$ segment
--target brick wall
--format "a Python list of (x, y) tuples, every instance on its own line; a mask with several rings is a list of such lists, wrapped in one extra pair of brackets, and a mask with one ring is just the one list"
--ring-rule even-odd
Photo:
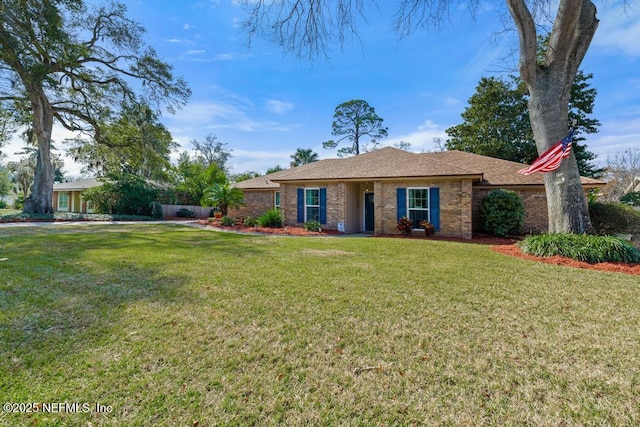
[(274, 208), (275, 196), (275, 190), (243, 190), (244, 196), (245, 206), (238, 207), (233, 209), (229, 209), (229, 215), (238, 218), (243, 218), (248, 216), (259, 217), (269, 210)]
[[(543, 188), (528, 190), (512, 190), (521, 197), (525, 210), (525, 214), (523, 231), (526, 233), (539, 233), (548, 231), (548, 215), (546, 194)], [(481, 201), (493, 190), (483, 189), (477, 189), (473, 191), (473, 227), (474, 231), (480, 231), (481, 225), (479, 210)]]

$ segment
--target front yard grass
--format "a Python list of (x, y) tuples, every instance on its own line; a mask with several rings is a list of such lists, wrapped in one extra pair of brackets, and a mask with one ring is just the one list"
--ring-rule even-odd
[[(291, 425), (637, 425), (640, 421), (640, 284), (636, 276), (566, 268), (506, 257), (479, 245), (408, 239), (333, 238), (295, 238), (225, 234), (174, 225), (134, 225), (0, 229), (0, 403), (87, 403), (91, 411), (78, 413), (38, 409), (38, 413), (0, 413), (0, 425), (93, 425), (127, 426)], [(111, 412), (95, 412), (97, 404), (110, 406)]]

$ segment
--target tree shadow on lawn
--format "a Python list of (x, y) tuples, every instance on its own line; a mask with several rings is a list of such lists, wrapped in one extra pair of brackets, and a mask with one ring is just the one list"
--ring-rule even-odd
[[(206, 233), (187, 227), (134, 228), (109, 226), (105, 229), (95, 228), (36, 230), (17, 230), (0, 238), (0, 263), (0, 341), (0, 370), (9, 374), (0, 378), (0, 390), (5, 390), (6, 401), (59, 401), (63, 396), (37, 394), (57, 389), (74, 398), (71, 390), (66, 390), (64, 378), (56, 379), (58, 385), (49, 387), (43, 384), (30, 386), (32, 379), (44, 376), (45, 380), (55, 378), (56, 366), (69, 364), (78, 353), (94, 351), (115, 336), (123, 336), (123, 325), (143, 321), (146, 313), (156, 314), (174, 306), (180, 307), (198, 299), (197, 290), (192, 288), (194, 277), (203, 273), (189, 271), (194, 259), (204, 258), (205, 263), (249, 253), (260, 253), (264, 250), (244, 236)], [(136, 310), (139, 303), (144, 309)]]

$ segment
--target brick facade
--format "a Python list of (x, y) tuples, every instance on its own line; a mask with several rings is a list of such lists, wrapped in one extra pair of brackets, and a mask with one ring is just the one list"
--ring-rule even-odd
[[(472, 204), (471, 200), (472, 186), (471, 180), (450, 180), (428, 181), (375, 181), (365, 185), (357, 185), (357, 191), (348, 191), (348, 184), (344, 182), (328, 183), (307, 183), (303, 186), (292, 184), (282, 184), (280, 188), (282, 204), (281, 208), (285, 217), (286, 224), (293, 225), (303, 225), (297, 222), (297, 188), (327, 188), (327, 223), (322, 227), (335, 231), (338, 227), (338, 223), (350, 221), (358, 221), (357, 227), (350, 223), (346, 224), (349, 231), (353, 233), (363, 230), (363, 225), (360, 219), (363, 215), (362, 198), (366, 190), (374, 192), (374, 221), (376, 234), (400, 234), (396, 227), (397, 221), (397, 188), (427, 187), (438, 187), (440, 191), (440, 227), (439, 235), (456, 237), (471, 238), (472, 234)], [(359, 211), (358, 215), (351, 215), (347, 213), (350, 209)], [(351, 196), (348, 200), (347, 193)]]
[(233, 209), (229, 209), (229, 215), (238, 218), (243, 218), (249, 216), (256, 217), (260, 217), (269, 210), (275, 208), (275, 190), (243, 190), (244, 196), (245, 206), (238, 207)]
[[(523, 202), (525, 213), (524, 224), (523, 229), (524, 233), (539, 233), (548, 231), (548, 215), (546, 194), (543, 187), (536, 189), (523, 189), (511, 190), (520, 196)], [(475, 189), (473, 193), (473, 231), (481, 231), (480, 210), (480, 202), (491, 192), (496, 189)]]

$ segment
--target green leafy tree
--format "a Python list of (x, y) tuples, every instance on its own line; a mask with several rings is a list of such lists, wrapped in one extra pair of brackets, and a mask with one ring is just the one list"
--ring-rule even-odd
[(11, 192), (13, 188), (13, 185), (10, 178), (9, 171), (6, 167), (0, 165), (0, 204), (5, 204), (5, 199)]
[(188, 205), (200, 205), (207, 189), (217, 184), (221, 184), (227, 182), (227, 177), (224, 171), (215, 164), (206, 165), (198, 159), (191, 158), (187, 152), (182, 152), (180, 156), (174, 172), (174, 180), (176, 203)]
[[(538, 153), (542, 153), (567, 134), (568, 124), (569, 99), (573, 82), (590, 45), (599, 23), (594, 2), (590, 0), (560, 0), (552, 4), (546, 1), (504, 0), (518, 35), (519, 48), (518, 63), (519, 73), (529, 93), (529, 116)], [(347, 0), (324, 4), (319, 8), (315, 0), (286, 0), (282, 2), (258, 0), (247, 3), (251, 9), (243, 27), (250, 34), (268, 34), (288, 52), (301, 56), (306, 53), (311, 57), (325, 55), (332, 44), (345, 44), (351, 34), (357, 37), (357, 27), (360, 21), (366, 21), (367, 12), (376, 8), (358, 0)], [(543, 174), (549, 212), (549, 231), (584, 233), (591, 228), (588, 209), (575, 156), (574, 150), (556, 171)], [(417, 30), (441, 26), (448, 15), (459, 6), (459, 2), (443, 0), (398, 0), (394, 26), (398, 36), (403, 37)], [(472, 16), (480, 10), (487, 14), (484, 2), (465, 2), (465, 10)], [(537, 40), (540, 35), (548, 38), (550, 44), (539, 54)], [(497, 14), (503, 12), (494, 7)]]
[[(450, 138), (446, 144), (447, 149), (464, 151), (528, 164), (533, 162), (538, 156), (529, 117), (527, 88), (519, 78), (512, 76), (510, 80), (492, 77), (483, 77), (476, 88), (476, 92), (469, 100), (469, 105), (462, 114), (464, 123), (448, 128), (446, 131)], [(581, 175), (595, 177), (604, 172), (591, 162), (596, 156), (587, 150), (585, 145), (578, 143), (585, 138), (578, 136), (582, 133), (597, 133), (598, 121), (587, 116), (593, 111), (596, 91), (589, 87), (588, 80), (593, 76), (578, 72), (572, 93), (570, 116), (578, 124), (573, 146)]]
[(279, 165), (277, 165), (267, 169), (265, 173), (266, 175), (277, 172), (286, 170)]
[(240, 173), (232, 177), (234, 182), (239, 182), (244, 181), (261, 176), (261, 174), (257, 172), (253, 171), (247, 171)]
[(469, 98), (469, 105), (462, 114), (463, 123), (449, 128), (446, 131), (450, 138), (446, 143), (446, 149), (464, 151), (524, 163), (529, 163), (538, 156), (533, 138), (528, 114), (526, 90), (523, 86), (511, 83), (499, 78), (489, 77), (482, 77), (476, 89), (476, 93)]
[[(171, 66), (159, 59), (153, 49), (145, 45), (142, 39), (144, 27), (126, 17), (126, 8), (122, 3), (112, 2), (99, 6), (88, 6), (81, 0), (3, 0), (0, 4), (0, 79), (11, 84), (0, 85), (0, 101), (12, 103), (18, 113), (29, 117), (38, 148), (37, 164), (30, 197), (25, 201), (25, 213), (53, 213), (52, 196), (54, 176), (51, 158), (51, 133), (55, 121), (69, 130), (93, 134), (96, 142), (108, 145), (113, 144), (102, 131), (102, 126), (125, 105), (137, 104), (141, 100), (154, 108), (166, 105), (171, 113), (188, 99), (190, 92), (185, 82), (173, 76)], [(133, 80), (140, 83), (141, 90), (138, 96), (130, 84)]]
[(93, 140), (80, 138), (70, 141), (73, 145), (69, 150), (75, 161), (84, 164), (83, 172), (99, 176), (105, 176), (109, 174), (127, 172), (150, 180), (161, 181), (168, 181), (168, 172), (171, 167), (170, 158), (171, 153), (177, 146), (168, 130), (159, 122), (157, 114), (145, 105), (133, 105), (124, 109), (115, 122), (103, 125), (103, 135), (111, 142), (109, 146), (98, 144)]
[(153, 204), (159, 196), (159, 190), (141, 177), (130, 173), (113, 173), (102, 179), (103, 185), (88, 189), (83, 192), (83, 197), (87, 200), (93, 202), (97, 212), (106, 214), (152, 216)]
[(334, 120), (332, 124), (332, 135), (342, 137), (336, 140), (330, 140), (323, 143), (324, 149), (334, 149), (343, 141), (348, 141), (351, 145), (338, 149), (338, 156), (341, 157), (360, 154), (361, 144), (361, 138), (369, 137), (371, 143), (375, 145), (378, 140), (388, 135), (388, 128), (382, 126), (383, 120), (375, 113), (375, 109), (363, 100), (352, 100), (341, 104), (336, 107), (334, 115)]
[(219, 208), (223, 216), (228, 216), (228, 209), (244, 205), (244, 194), (239, 188), (233, 187), (231, 183), (227, 182), (222, 184), (215, 184), (205, 192), (204, 202), (203, 206), (211, 206)]
[(292, 160), (290, 164), (291, 167), (295, 167), (314, 162), (319, 160), (319, 155), (311, 149), (306, 149), (298, 148), (294, 154), (290, 156)]

